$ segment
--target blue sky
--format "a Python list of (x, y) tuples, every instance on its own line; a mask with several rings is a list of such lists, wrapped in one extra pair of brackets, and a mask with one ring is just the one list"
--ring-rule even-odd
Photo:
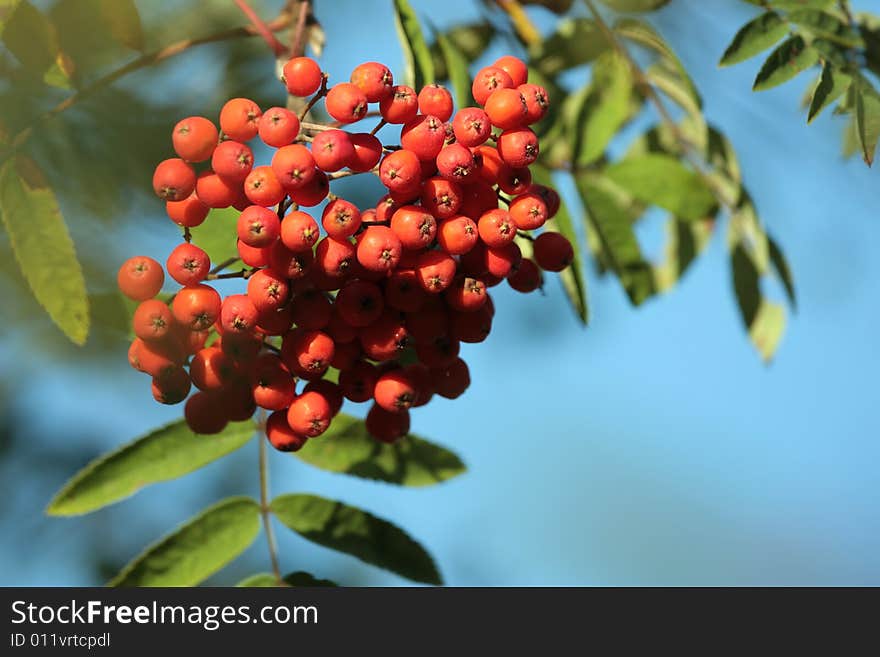
[[(747, 3), (676, 0), (681, 7), (654, 15), (655, 24), (676, 49), (702, 92), (708, 118), (724, 130), (737, 148), (747, 184), (769, 229), (784, 247), (794, 271), (800, 301), (773, 364), (763, 366), (744, 333), (733, 296), (723, 232), (673, 292), (633, 310), (616, 281), (587, 272), (593, 323), (585, 330), (576, 324), (555, 281), (544, 296), (522, 296), (499, 287), (494, 333), (485, 344), (464, 347), (474, 385), (460, 400), (435, 402), (413, 414), (413, 431), (457, 450), (471, 469), (468, 475), (431, 489), (406, 490), (321, 472), (281, 454), (272, 459), (274, 492), (311, 491), (362, 506), (403, 526), (433, 552), (448, 583), (456, 585), (677, 584), (880, 584), (880, 422), (877, 417), (880, 234), (877, 171), (839, 157), (841, 121), (827, 114), (808, 127), (798, 106), (807, 78), (758, 95), (749, 92), (760, 59), (723, 70), (714, 65), (734, 32), (754, 11)], [(111, 542), (122, 559), (225, 493), (256, 493), (256, 444), (181, 481), (162, 484), (90, 519), (50, 520), (36, 515), (64, 478), (26, 480), (11, 498), (0, 536), (0, 584), (99, 584), (81, 564), (93, 541)], [(128, 369), (122, 352), (115, 366), (87, 371), (31, 364), (18, 400), (27, 412), (32, 442), (49, 447), (61, 443), (68, 429), (97, 453), (179, 415), (179, 409), (154, 406), (141, 376)], [(320, 16), (330, 36), (322, 63), (337, 80), (363, 60), (378, 59), (403, 70), (389, 10), (378, 7), (351, 24), (343, 12)], [(396, 585), (404, 580), (310, 544), (281, 530), (281, 553), (285, 570), (305, 569), (350, 583)], [(220, 583), (266, 567), (265, 547), (260, 540)], [(162, 235), (134, 233), (132, 239), (154, 257), (168, 251), (175, 238), (171, 228)], [(474, 15), (474, 3), (450, 0), (432, 21), (441, 26)], [(0, 348), (0, 367), (12, 362), (14, 340)], [(880, 12), (880, 3), (854, 0), (855, 8)], [(205, 65), (206, 55), (184, 57), (189, 66)], [(423, 17), (436, 3), (412, 1)], [(648, 241), (657, 229), (651, 224), (640, 231)]]

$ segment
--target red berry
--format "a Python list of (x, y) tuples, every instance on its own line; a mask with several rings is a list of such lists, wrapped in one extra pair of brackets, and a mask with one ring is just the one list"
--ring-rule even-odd
[(221, 110), (219, 120), (221, 129), (226, 136), (234, 140), (242, 142), (248, 141), (257, 135), (262, 112), (259, 107), (254, 101), (244, 98), (235, 98), (226, 102)]
[(268, 248), (268, 267), (276, 274), (284, 278), (293, 280), (302, 278), (306, 275), (314, 260), (314, 254), (310, 249), (299, 252), (294, 252), (289, 249), (279, 240)]
[(189, 197), (179, 201), (166, 201), (166, 212), (171, 219), (180, 226), (192, 228), (201, 225), (208, 215), (210, 208), (198, 196), (194, 191)]
[(480, 308), (485, 302), (487, 298), (487, 293), (485, 283), (481, 280), (477, 278), (467, 277), (460, 277), (445, 291), (444, 295), (449, 306), (455, 310), (462, 312), (473, 312)]
[(404, 370), (392, 370), (381, 375), (376, 382), (373, 394), (376, 404), (387, 411), (397, 413), (408, 410), (414, 403), (416, 396), (415, 384)]
[(315, 161), (311, 152), (304, 146), (296, 144), (281, 147), (273, 156), (271, 166), (281, 184), (288, 192), (305, 187), (315, 178)]
[(420, 202), (425, 209), (439, 219), (455, 216), (462, 203), (463, 193), (458, 183), (438, 176), (426, 179), (422, 186)]
[(516, 236), (517, 227), (514, 223), (509, 213), (503, 209), (497, 208), (484, 213), (479, 219), (478, 224), (479, 236), (486, 245), (492, 248), (499, 248), (511, 243)]
[(326, 174), (319, 169), (315, 169), (313, 178), (306, 184), (289, 192), (292, 200), (301, 206), (312, 207), (319, 204), (329, 194), (329, 180)]
[(321, 378), (329, 366), (334, 354), (334, 342), (326, 333), (315, 330), (307, 330), (298, 328), (287, 333), (282, 340), (281, 357), (286, 366), (295, 374), (301, 378), (311, 380)]
[(373, 438), (383, 443), (394, 443), (408, 433), (410, 425), (409, 412), (392, 413), (374, 404), (366, 416), (365, 423), (366, 429)]
[(419, 206), (407, 205), (396, 210), (392, 217), (390, 227), (399, 239), (404, 249), (417, 250), (429, 246), (434, 240), (436, 233), (436, 221), (432, 215)]
[(154, 299), (149, 299), (140, 303), (134, 313), (132, 321), (132, 327), (136, 336), (146, 341), (158, 341), (163, 340), (171, 334), (173, 323), (172, 313), (164, 302)]
[(224, 180), (217, 174), (209, 171), (205, 171), (200, 174), (197, 180), (196, 187), (196, 194), (199, 200), (210, 208), (225, 208), (230, 206), (238, 200), (241, 193), (241, 185), (233, 182), (228, 182)]
[(396, 266), (400, 258), (402, 246), (401, 241), (392, 229), (384, 226), (370, 226), (360, 237), (357, 248), (357, 260), (366, 270), (380, 272), (392, 271)]
[(161, 376), (153, 378), (151, 388), (154, 399), (158, 402), (163, 404), (172, 405), (182, 402), (187, 396), (191, 389), (191, 383), (189, 375), (184, 368), (178, 367), (163, 373)]
[(117, 284), (121, 292), (127, 297), (135, 301), (142, 301), (155, 297), (161, 289), (164, 283), (164, 272), (160, 264), (155, 260), (146, 256), (135, 256), (125, 261), (117, 272)]
[(254, 204), (266, 207), (277, 205), (285, 196), (285, 191), (271, 166), (259, 166), (250, 172), (244, 182), (244, 192), (248, 199)]
[(469, 149), (462, 145), (456, 143), (444, 147), (437, 156), (436, 161), (438, 171), (443, 178), (462, 184), (467, 184), (474, 176), (475, 164), (473, 155)]
[(280, 238), (286, 248), (295, 253), (310, 251), (317, 242), (320, 236), (319, 228), (315, 220), (308, 214), (299, 210), (294, 210), (287, 215), (280, 224)]
[(515, 87), (526, 83), (528, 76), (528, 67), (522, 60), (514, 56), (506, 55), (495, 61), (492, 66), (504, 70), (510, 77)]
[(258, 133), (262, 141), (269, 146), (279, 148), (292, 143), (299, 133), (300, 127), (300, 121), (294, 113), (282, 107), (274, 107), (264, 112), (258, 123)]
[(398, 269), (390, 275), (385, 284), (384, 296), (386, 304), (390, 307), (402, 312), (417, 312), (425, 302), (426, 294), (419, 283), (414, 270), (410, 269)]
[(522, 94), (525, 101), (527, 110), (526, 123), (530, 125), (542, 119), (546, 114), (549, 108), (549, 97), (545, 88), (534, 84), (524, 84), (518, 86), (517, 90)]
[(266, 435), (267, 439), (272, 446), (279, 451), (284, 452), (295, 452), (302, 448), (308, 440), (306, 436), (296, 433), (289, 425), (286, 410), (277, 410), (268, 417), (266, 424)]
[(166, 262), (166, 267), (169, 274), (175, 281), (184, 286), (196, 285), (205, 279), (210, 270), (210, 258), (206, 252), (193, 244), (184, 242), (173, 249)]
[(437, 117), (430, 115), (420, 115), (405, 124), (401, 131), (400, 141), (402, 148), (413, 153), (421, 160), (434, 160), (443, 147), (445, 139), (445, 130), (443, 122)]
[(504, 162), (513, 167), (525, 167), (535, 162), (539, 153), (538, 137), (528, 128), (519, 128), (511, 130), (505, 130), (499, 137), (497, 143), (498, 152)]
[(510, 287), (519, 292), (526, 293), (531, 292), (540, 287), (542, 283), (542, 279), (540, 270), (533, 260), (524, 258), (517, 267), (507, 278)]
[(220, 323), (225, 337), (229, 334), (248, 334), (253, 332), (256, 328), (258, 312), (254, 304), (246, 294), (234, 294), (226, 297), (221, 304)]
[(464, 360), (460, 358), (456, 358), (453, 362), (444, 368), (430, 370), (431, 382), (436, 393), (443, 397), (450, 399), (454, 399), (460, 396), (470, 385), (470, 376), (468, 367)]
[(196, 176), (193, 170), (184, 160), (177, 158), (171, 158), (160, 162), (155, 169), (152, 182), (155, 194), (166, 201), (179, 201), (185, 199), (194, 191), (196, 183)]
[(375, 62), (367, 62), (356, 67), (350, 77), (350, 82), (359, 88), (364, 94), (368, 102), (378, 102), (393, 94), (393, 75), (386, 65)]
[(483, 105), (493, 91), (500, 88), (511, 88), (515, 86), (511, 77), (507, 72), (497, 67), (490, 66), (482, 69), (476, 75), (472, 84), (472, 95), (478, 104)]
[(384, 305), (382, 292), (378, 286), (367, 281), (356, 280), (349, 283), (338, 292), (335, 303), (336, 310), (347, 324), (354, 327), (365, 327), (377, 320), (382, 313)]
[(310, 391), (302, 394), (293, 401), (288, 410), (287, 419), (291, 429), (296, 433), (310, 437), (315, 437), (325, 432), (329, 426), (333, 415), (329, 401), (320, 392)]
[(355, 403), (364, 402), (372, 398), (376, 382), (378, 378), (378, 372), (375, 366), (365, 361), (358, 361), (351, 367), (340, 372), (339, 383), (342, 392), (345, 398)]
[(355, 122), (364, 117), (368, 108), (368, 99), (362, 90), (352, 83), (339, 83), (328, 91), (325, 101), (325, 106), (329, 115), (340, 122), (346, 124)]
[(461, 215), (444, 220), (438, 228), (438, 242), (443, 250), (450, 255), (461, 255), (470, 251), (475, 245), (479, 239), (478, 226), (468, 217)]
[(413, 152), (406, 150), (399, 150), (386, 155), (380, 164), (379, 175), (381, 182), (390, 190), (399, 192), (413, 190), (418, 187), (421, 176), (421, 170), (418, 156)]
[(209, 329), (219, 317), (221, 305), (220, 295), (213, 288), (203, 284), (185, 287), (178, 291), (172, 303), (172, 312), (177, 322), (193, 330), (199, 331)]
[(237, 224), (237, 235), (239, 240), (251, 247), (262, 248), (270, 245), (276, 241), (281, 233), (281, 223), (276, 212), (267, 208), (257, 205), (251, 205), (240, 214)]
[(451, 95), (447, 89), (440, 85), (436, 84), (431, 84), (422, 88), (418, 95), (418, 101), (419, 111), (423, 114), (436, 116), (440, 121), (447, 122), (452, 115), (453, 111), (453, 100)]
[(403, 85), (399, 85), (392, 88), (392, 93), (387, 96), (380, 101), (380, 112), (383, 119), (390, 124), (403, 124), (414, 119), (418, 112), (418, 100), (415, 91), (410, 87)]
[(349, 272), (356, 259), (356, 252), (355, 247), (347, 238), (337, 239), (328, 236), (320, 241), (316, 249), (316, 263), (322, 272), (335, 281), (342, 281)]
[(322, 131), (315, 136), (312, 142), (312, 155), (317, 166), (324, 171), (331, 172), (337, 171), (347, 166), (355, 158), (355, 149), (348, 132), (333, 129)]
[(526, 101), (521, 92), (515, 89), (505, 88), (500, 88), (490, 94), (485, 104), (485, 110), (493, 125), (503, 130), (516, 128), (526, 123), (528, 117)]
[(228, 425), (228, 420), (225, 414), (221, 398), (216, 394), (201, 392), (197, 392), (188, 399), (184, 408), (184, 415), (187, 425), (196, 434), (218, 434)]
[(190, 363), (190, 373), (193, 383), (199, 390), (208, 391), (218, 391), (231, 381), (235, 374), (235, 365), (232, 359), (218, 347), (212, 346), (196, 351)]
[(470, 148), (478, 146), (486, 142), (491, 133), (491, 121), (485, 111), (479, 108), (471, 107), (458, 111), (453, 121), (453, 129), (455, 137), (458, 143)]
[(172, 135), (173, 148), (179, 157), (190, 162), (200, 162), (210, 159), (215, 148), (218, 144), (219, 134), (215, 125), (205, 117), (193, 116), (180, 121), (175, 125)]
[(452, 257), (441, 251), (426, 251), (419, 256), (415, 269), (418, 281), (422, 288), (431, 293), (439, 293), (446, 289), (451, 283), (454, 277), (456, 269), (456, 262)]
[(302, 291), (291, 300), (291, 312), (293, 320), (297, 327), (310, 330), (320, 330), (325, 328), (329, 323), (334, 306), (322, 291), (313, 289)]
[(574, 258), (573, 248), (569, 240), (560, 233), (548, 231), (540, 234), (534, 241), (534, 258), (539, 267), (547, 271), (560, 272), (571, 264)]
[(322, 225), (330, 237), (341, 240), (351, 236), (361, 227), (361, 213), (355, 205), (343, 199), (335, 199), (326, 206), (322, 215)]
[(282, 79), (290, 95), (304, 97), (314, 94), (320, 88), (323, 76), (319, 66), (315, 61), (307, 57), (295, 57), (286, 62), (282, 71)]
[(254, 159), (252, 151), (248, 146), (237, 141), (229, 140), (220, 143), (214, 151), (211, 160), (211, 167), (215, 173), (228, 183), (240, 183), (244, 181), (253, 168)]
[(534, 193), (526, 193), (517, 197), (510, 203), (509, 210), (510, 217), (518, 229), (527, 231), (537, 229), (544, 225), (548, 217), (548, 209), (542, 197)]
[(277, 310), (287, 302), (290, 292), (287, 280), (267, 269), (257, 270), (248, 280), (247, 287), (247, 293), (253, 304), (259, 313)]
[(369, 171), (375, 167), (379, 162), (382, 156), (383, 150), (380, 140), (376, 137), (368, 133), (356, 133), (349, 136), (354, 149), (353, 155), (348, 161), (348, 166), (352, 171), (361, 172)]

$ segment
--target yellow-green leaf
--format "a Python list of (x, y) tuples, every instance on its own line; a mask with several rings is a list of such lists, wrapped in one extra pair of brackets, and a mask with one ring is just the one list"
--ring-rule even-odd
[(290, 494), (276, 497), (269, 507), (282, 523), (305, 538), (323, 546), (355, 556), (365, 562), (391, 571), (412, 580), (432, 584), (442, 584), (442, 579), (433, 560), (424, 548), (402, 530), (389, 522), (364, 511), (341, 502), (307, 494)]
[(447, 76), (451, 83), (456, 104), (458, 108), (466, 107), (470, 104), (471, 96), (471, 80), (468, 68), (468, 62), (464, 55), (450, 40), (447, 36), (438, 31), (436, 39), (444, 60)]
[(77, 345), (85, 344), (89, 331), (89, 309), (84, 276), (75, 252), (74, 245), (60, 211), (56, 197), (35, 162), (24, 156), (8, 159), (0, 168), (0, 217), (9, 237), (14, 256), (24, 277), (37, 300), (57, 326)]
[(225, 566), (245, 550), (258, 535), (260, 527), (260, 510), (256, 501), (245, 497), (230, 497), (207, 509), (155, 544), (149, 547), (125, 567), (108, 585), (118, 587), (195, 586)]
[(395, 23), (403, 52), (406, 69), (405, 77), (406, 83), (418, 92), (422, 87), (435, 81), (435, 73), (432, 55), (425, 41), (420, 23), (408, 0), (393, 0)]
[(877, 144), (880, 133), (880, 96), (869, 81), (860, 76), (855, 87), (855, 112), (858, 141), (861, 147), (864, 160), (868, 165), (872, 165)]
[(771, 11), (763, 13), (743, 26), (736, 34), (720, 60), (719, 66), (727, 66), (747, 60), (772, 46), (787, 35), (789, 30), (788, 24), (777, 14)]
[(336, 416), (327, 432), (319, 440), (309, 441), (295, 456), (307, 463), (324, 470), (406, 486), (421, 487), (440, 483), (466, 472), (466, 467), (456, 454), (412, 434), (393, 444), (380, 443), (369, 436), (362, 420), (343, 413)]
[(182, 420), (158, 429), (93, 461), (71, 479), (56, 495), (47, 508), (48, 515), (67, 516), (87, 513), (130, 496), (145, 486), (179, 477), (202, 467), (242, 447), (254, 435), (255, 429), (253, 422), (230, 423), (220, 434), (207, 436), (194, 434)]
[(671, 0), (600, 0), (607, 6), (615, 10), (623, 12), (649, 12), (660, 8), (670, 3)]
[(851, 76), (826, 63), (819, 80), (813, 92), (808, 113), (808, 123), (813, 121), (825, 108), (836, 100), (847, 91), (853, 80)]
[(796, 36), (787, 40), (772, 52), (760, 69), (753, 86), (753, 90), (757, 91), (764, 90), (777, 86), (791, 79), (801, 72), (816, 64), (819, 60), (819, 52), (807, 45), (801, 36)]

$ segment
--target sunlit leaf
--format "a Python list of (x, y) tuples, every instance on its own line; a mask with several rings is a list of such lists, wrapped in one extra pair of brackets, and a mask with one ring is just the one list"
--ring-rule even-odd
[(609, 51), (600, 55), (593, 66), (593, 76), (589, 93), (575, 121), (572, 131), (574, 138), (574, 160), (578, 166), (585, 166), (599, 159), (616, 133), (629, 117), (632, 88), (632, 77), (628, 63), (615, 51)]
[(189, 430), (184, 421), (180, 420), (160, 428), (93, 461), (71, 479), (56, 495), (47, 508), (48, 515), (65, 516), (87, 513), (130, 496), (145, 486), (179, 477), (202, 467), (242, 447), (254, 435), (255, 429), (253, 422), (230, 423), (223, 432), (210, 436), (198, 435)]
[(396, 573), (411, 580), (433, 584), (442, 584), (441, 577), (432, 558), (424, 548), (398, 527), (369, 513), (343, 503), (308, 494), (289, 494), (276, 497), (269, 507), (282, 523), (305, 538), (326, 547), (355, 556), (363, 561)]
[(592, 20), (584, 18), (567, 18), (559, 21), (556, 32), (532, 47), (530, 51), (532, 65), (547, 76), (554, 76), (561, 71), (591, 62), (600, 54), (608, 49), (609, 45), (606, 37)]
[(406, 64), (406, 72), (405, 77), (406, 83), (418, 91), (424, 86), (435, 81), (435, 75), (433, 59), (429, 49), (425, 41), (420, 23), (408, 0), (394, 0), (395, 21)]
[[(490, 22), (483, 21), (481, 22), (456, 25), (443, 32), (444, 39), (463, 55), (468, 62), (472, 62), (479, 58), (488, 46), (495, 35), (495, 29)], [(449, 79), (449, 74), (446, 67), (445, 58), (440, 48), (440, 43), (436, 42), (430, 46), (434, 62), (435, 74), (438, 79)]]
[(211, 210), (207, 218), (201, 225), (191, 229), (192, 242), (207, 252), (213, 265), (238, 255), (236, 226), (240, 213), (234, 207)]
[(852, 77), (826, 63), (824, 67), (818, 83), (813, 92), (808, 113), (808, 122), (812, 122), (824, 109), (846, 92), (852, 82)]
[(815, 37), (822, 37), (846, 47), (859, 48), (864, 46), (864, 42), (857, 32), (848, 25), (836, 17), (824, 11), (813, 9), (802, 9), (789, 12), (787, 17), (790, 22), (795, 24)]
[(646, 12), (658, 9), (670, 3), (671, 0), (601, 0), (602, 3), (615, 10), (625, 12)]
[(816, 64), (819, 60), (819, 54), (814, 48), (808, 47), (801, 36), (796, 36), (787, 40), (771, 53), (760, 69), (753, 86), (754, 91), (765, 90), (779, 85), (791, 79), (801, 72)]
[(787, 35), (789, 31), (788, 23), (775, 13), (771, 11), (763, 13), (743, 26), (736, 34), (721, 58), (720, 65), (727, 66), (747, 60), (772, 46)]
[(85, 344), (89, 330), (89, 313), (85, 282), (67, 227), (61, 214), (55, 195), (35, 163), (28, 158), (21, 156), (6, 161), (0, 168), (0, 218), (9, 236), (14, 256), (24, 277), (37, 300), (55, 323), (75, 344)]
[(858, 141), (861, 147), (864, 160), (869, 166), (873, 163), (874, 155), (880, 133), (880, 96), (869, 81), (863, 77), (857, 77), (855, 87), (855, 112)]
[(458, 456), (451, 451), (410, 434), (394, 444), (380, 443), (369, 436), (362, 420), (343, 413), (336, 416), (321, 440), (309, 441), (295, 456), (316, 467), (329, 471), (406, 486), (426, 486), (440, 483), (464, 473), (466, 468)]
[(694, 171), (684, 166), (677, 158), (660, 154), (646, 154), (641, 156), (624, 158), (606, 168), (605, 175), (640, 201), (666, 209), (682, 219), (695, 220), (702, 219), (708, 216), (716, 205), (715, 197), (701, 176)]
[(793, 275), (789, 264), (779, 244), (773, 238), (768, 235), (767, 237), (770, 261), (774, 270), (781, 281), (786, 291), (787, 296), (793, 308), (797, 307), (797, 301)]
[(586, 212), (586, 219), (590, 221), (598, 236), (606, 263), (618, 277), (632, 303), (637, 306), (656, 292), (652, 266), (643, 258), (637, 238), (633, 229), (630, 216), (620, 198), (620, 191), (614, 189), (613, 185), (608, 179), (597, 175), (581, 174), (576, 177), (576, 184)]
[(437, 32), (436, 39), (444, 60), (447, 76), (450, 81), (457, 107), (461, 108), (469, 106), (471, 101), (471, 80), (468, 68), (468, 61), (464, 55), (444, 33)]
[(118, 587), (194, 586), (219, 570), (238, 556), (254, 541), (260, 530), (260, 510), (256, 501), (245, 497), (230, 497), (207, 509), (155, 544), (149, 547), (125, 567), (108, 585)]

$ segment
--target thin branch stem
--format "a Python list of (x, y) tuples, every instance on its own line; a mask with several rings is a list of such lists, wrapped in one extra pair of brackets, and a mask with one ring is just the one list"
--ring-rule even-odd
[(299, 5), (299, 11), (295, 28), (293, 32), (291, 47), (291, 57), (298, 57), (303, 56), (305, 52), (306, 32), (307, 19), (311, 10), (311, 0), (300, 0)]
[(529, 17), (518, 0), (495, 0), (498, 6), (507, 13), (517, 35), (524, 44), (529, 45), (533, 45), (541, 41), (541, 34)]
[(381, 119), (377, 124), (371, 131), (369, 134), (373, 136), (386, 125), (387, 125), (387, 123), (385, 119)]
[(593, 0), (584, 0), (594, 20), (608, 41), (628, 65), (632, 73), (635, 85), (641, 90), (645, 97), (655, 108), (661, 120), (666, 126), (679, 146), (684, 157), (691, 163), (697, 174), (712, 191), (719, 203), (730, 210), (736, 206), (736, 199), (728, 198), (724, 189), (710, 176), (705, 171), (707, 165), (703, 156), (692, 142), (683, 132), (666, 107), (663, 101), (635, 60), (613, 32), (597, 9)]
[(218, 264), (210, 270), (209, 274), (216, 274), (226, 268), (239, 261), (239, 257), (231, 257)]
[(239, 278), (246, 280), (250, 278), (258, 269), (243, 269), (237, 272), (219, 273), (210, 273), (204, 278), (207, 280), (215, 280)]
[(273, 51), (276, 57), (281, 55), (286, 52), (287, 48), (277, 39), (272, 31), (247, 2), (246, 0), (234, 0), (235, 3), (248, 19), (251, 23), (256, 31)]
[[(9, 146), (0, 153), (0, 163), (4, 162), (22, 147), (32, 135), (35, 129), (62, 113), (132, 72), (151, 66), (198, 46), (238, 38), (256, 36), (256, 30), (251, 25), (229, 29), (206, 37), (181, 40), (152, 53), (145, 54), (85, 86), (75, 93), (69, 96), (52, 108), (41, 114), (12, 138)], [(268, 25), (271, 30), (281, 30), (289, 25), (290, 17), (283, 13)]]
[(271, 521), (269, 501), (269, 475), (268, 456), (266, 444), (267, 440), (265, 433), (265, 427), (266, 423), (265, 412), (261, 410), (259, 420), (260, 429), (258, 438), (259, 442), (259, 471), (260, 493), (260, 510), (268, 547), (272, 571), (278, 585), (283, 585), (283, 580), (279, 564), (277, 546)]
[(370, 173), (378, 175), (379, 171), (379, 167), (376, 167), (367, 171), (355, 171), (349, 170), (341, 171), (329, 174), (328, 177), (331, 180), (353, 176), (362, 174), (366, 173)]
[(302, 122), (317, 102), (327, 94), (327, 88), (328, 76), (325, 72), (322, 76), (321, 86), (319, 90), (310, 100), (299, 116), (300, 121)]
[(326, 131), (336, 129), (332, 126), (316, 123), (302, 121), (300, 124), (301, 128), (305, 130), (316, 131)]

